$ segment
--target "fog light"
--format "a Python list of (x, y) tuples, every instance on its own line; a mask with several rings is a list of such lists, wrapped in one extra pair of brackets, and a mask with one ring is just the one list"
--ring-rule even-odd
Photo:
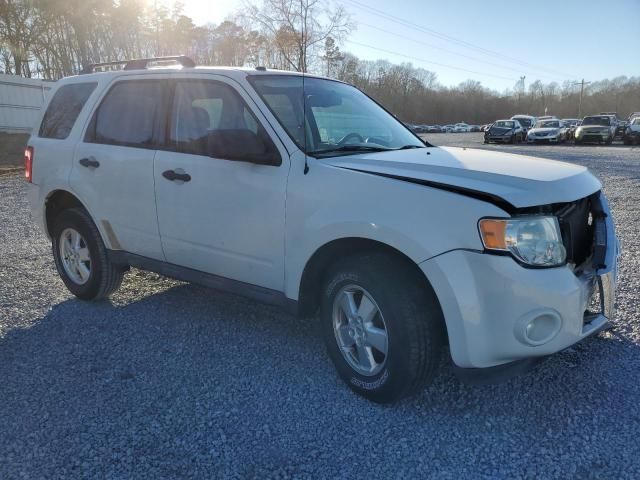
[(542, 345), (550, 341), (557, 335), (560, 330), (562, 323), (560, 316), (554, 311), (547, 310), (543, 311), (534, 312), (521, 319), (516, 326), (516, 337), (523, 343), (533, 346), (537, 346)]

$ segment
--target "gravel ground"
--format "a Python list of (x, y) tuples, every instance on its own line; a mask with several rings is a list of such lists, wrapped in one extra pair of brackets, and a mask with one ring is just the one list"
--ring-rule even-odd
[[(640, 149), (627, 147), (517, 146), (485, 147), (571, 161), (589, 166), (602, 180), (613, 207), (624, 249), (618, 298), (620, 311), (614, 328), (551, 358), (535, 371), (497, 386), (472, 387), (459, 383), (446, 359), (434, 384), (422, 394), (392, 407), (378, 406), (354, 395), (340, 382), (324, 352), (315, 320), (298, 320), (274, 308), (139, 271), (129, 273), (121, 290), (109, 302), (85, 303), (71, 297), (55, 273), (48, 243), (30, 222), (23, 183), (19, 176), (0, 177), (0, 478), (319, 478), (323, 477), (358, 478), (640, 478), (640, 382), (639, 269)], [(433, 143), (475, 147), (480, 146), (480, 134), (431, 135)]]

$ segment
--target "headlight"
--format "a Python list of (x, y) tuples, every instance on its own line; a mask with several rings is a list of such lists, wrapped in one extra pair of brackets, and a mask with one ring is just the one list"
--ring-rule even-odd
[(561, 265), (566, 261), (566, 251), (563, 244), (557, 218), (549, 216), (524, 216), (510, 219), (483, 219), (479, 221), (479, 228), (484, 247), (492, 251), (508, 252), (521, 262), (532, 266), (547, 267)]

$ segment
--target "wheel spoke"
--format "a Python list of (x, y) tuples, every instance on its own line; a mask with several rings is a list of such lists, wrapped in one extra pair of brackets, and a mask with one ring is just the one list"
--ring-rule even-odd
[(366, 324), (371, 323), (376, 314), (377, 314), (378, 310), (374, 303), (371, 301), (367, 295), (363, 295), (360, 304), (358, 308), (357, 315), (362, 318), (363, 322)]
[(366, 344), (374, 348), (380, 352), (386, 355), (387, 353), (387, 334), (385, 330), (376, 327), (372, 325), (364, 327), (367, 334), (367, 339)]
[(356, 345), (359, 363), (362, 368), (370, 373), (374, 369), (377, 364), (373, 356), (371, 348), (363, 344), (359, 345)]
[(90, 261), (90, 257), (88, 248), (86, 247), (82, 247), (78, 252), (80, 262), (81, 261)]
[(72, 245), (74, 249), (76, 251), (80, 249), (80, 247), (81, 237), (79, 233), (75, 231), (73, 231), (72, 236)]
[(72, 236), (71, 232), (69, 232), (65, 235), (65, 239), (64, 243), (65, 249), (67, 252), (71, 252), (73, 249), (73, 243)]
[(89, 278), (90, 274), (90, 270), (89, 269), (85, 264), (84, 262), (79, 262), (77, 266), (77, 270), (79, 275), (83, 281), (85, 281)]
[(343, 311), (347, 317), (347, 318), (355, 316), (357, 313), (357, 309), (355, 301), (353, 292), (345, 291), (342, 295), (340, 302), (340, 306)]

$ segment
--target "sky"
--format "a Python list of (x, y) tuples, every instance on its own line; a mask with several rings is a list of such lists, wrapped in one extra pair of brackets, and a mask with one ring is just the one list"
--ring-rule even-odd
[[(527, 85), (538, 79), (544, 82), (590, 81), (619, 76), (640, 76), (640, 0), (408, 0), (334, 0), (346, 7), (357, 27), (340, 48), (368, 60), (386, 59), (394, 63), (408, 62), (436, 73), (439, 82), (444, 85), (456, 85), (468, 79), (480, 80), (483, 85), (501, 91), (513, 87), (523, 74)], [(243, 7), (243, 0), (183, 0), (185, 11), (198, 24), (219, 23)]]

